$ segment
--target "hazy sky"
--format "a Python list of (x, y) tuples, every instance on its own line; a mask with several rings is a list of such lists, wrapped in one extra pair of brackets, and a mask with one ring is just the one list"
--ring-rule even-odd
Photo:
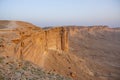
[(68, 25), (107, 25), (115, 27), (120, 27), (120, 0), (0, 0), (0, 20), (20, 20), (30, 22), (37, 25), (42, 27), (43, 26), (51, 26)]

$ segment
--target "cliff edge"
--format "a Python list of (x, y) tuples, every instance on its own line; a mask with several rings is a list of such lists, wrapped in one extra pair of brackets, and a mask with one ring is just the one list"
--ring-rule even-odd
[(45, 28), (43, 29), (34, 25), (30, 23), (19, 21), (0, 21), (0, 56), (2, 56), (6, 58), (17, 59), (23, 61), (29, 61), (46, 70), (51, 73), (52, 72), (58, 73), (65, 76), (70, 77), (74, 80), (109, 80), (107, 79), (114, 80), (119, 80), (120, 78), (119, 76), (120, 72), (120, 55), (119, 57), (120, 49), (119, 51), (120, 45), (120, 28), (110, 28), (106, 26), (91, 26), (87, 27), (81, 26), (65, 26), (49, 28)]

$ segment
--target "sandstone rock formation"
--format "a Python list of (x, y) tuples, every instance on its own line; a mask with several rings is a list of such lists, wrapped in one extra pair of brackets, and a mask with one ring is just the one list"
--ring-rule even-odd
[(75, 80), (109, 80), (107, 79), (114, 80), (119, 80), (120, 69), (120, 55), (119, 57), (120, 49), (119, 51), (120, 45), (120, 29), (118, 28), (110, 28), (106, 26), (93, 26), (89, 27), (79, 26), (69, 26), (63, 27), (65, 26), (50, 28), (45, 28), (43, 29), (29, 23), (20, 21), (0, 21), (0, 56), (5, 56), (3, 57), (17, 59), (24, 61), (29, 61), (50, 72), (55, 72), (72, 78)]
[[(68, 38), (67, 40), (68, 35), (67, 30), (64, 30), (66, 29), (62, 27), (60, 28), (55, 28), (44, 30), (33, 25), (29, 23), (18, 21), (0, 21), (1, 25), (0, 26), (0, 33), (1, 33), (0, 37), (3, 39), (9, 39), (4, 41), (10, 41), (8, 42), (4, 42), (7, 43), (3, 46), (8, 47), (4, 49), (6, 49), (10, 48), (10, 50), (8, 54), (5, 54), (9, 56), (11, 55), (18, 58), (22, 59), (23, 57), (23, 59), (31, 61), (37, 64), (41, 64), (41, 60), (42, 56), (43, 53), (47, 53), (48, 50), (51, 50), (66, 51), (67, 53), (68, 49)], [(11, 45), (11, 46), (7, 44), (8, 43), (12, 44)]]

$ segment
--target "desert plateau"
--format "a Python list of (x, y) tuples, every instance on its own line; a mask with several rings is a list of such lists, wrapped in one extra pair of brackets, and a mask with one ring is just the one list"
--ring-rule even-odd
[(107, 26), (59, 26), (47, 27), (41, 28), (30, 23), (22, 21), (2, 20), (0, 20), (0, 80), (120, 80), (120, 28), (111, 28)]

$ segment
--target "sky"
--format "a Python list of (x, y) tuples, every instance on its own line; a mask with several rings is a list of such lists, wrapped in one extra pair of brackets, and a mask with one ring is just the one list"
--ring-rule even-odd
[(120, 27), (120, 0), (0, 0), (0, 20), (13, 20), (26, 21), (34, 24), (38, 26), (44, 27), (49, 26), (60, 26), (69, 25), (84, 26), (101, 25), (107, 25), (111, 27)]

